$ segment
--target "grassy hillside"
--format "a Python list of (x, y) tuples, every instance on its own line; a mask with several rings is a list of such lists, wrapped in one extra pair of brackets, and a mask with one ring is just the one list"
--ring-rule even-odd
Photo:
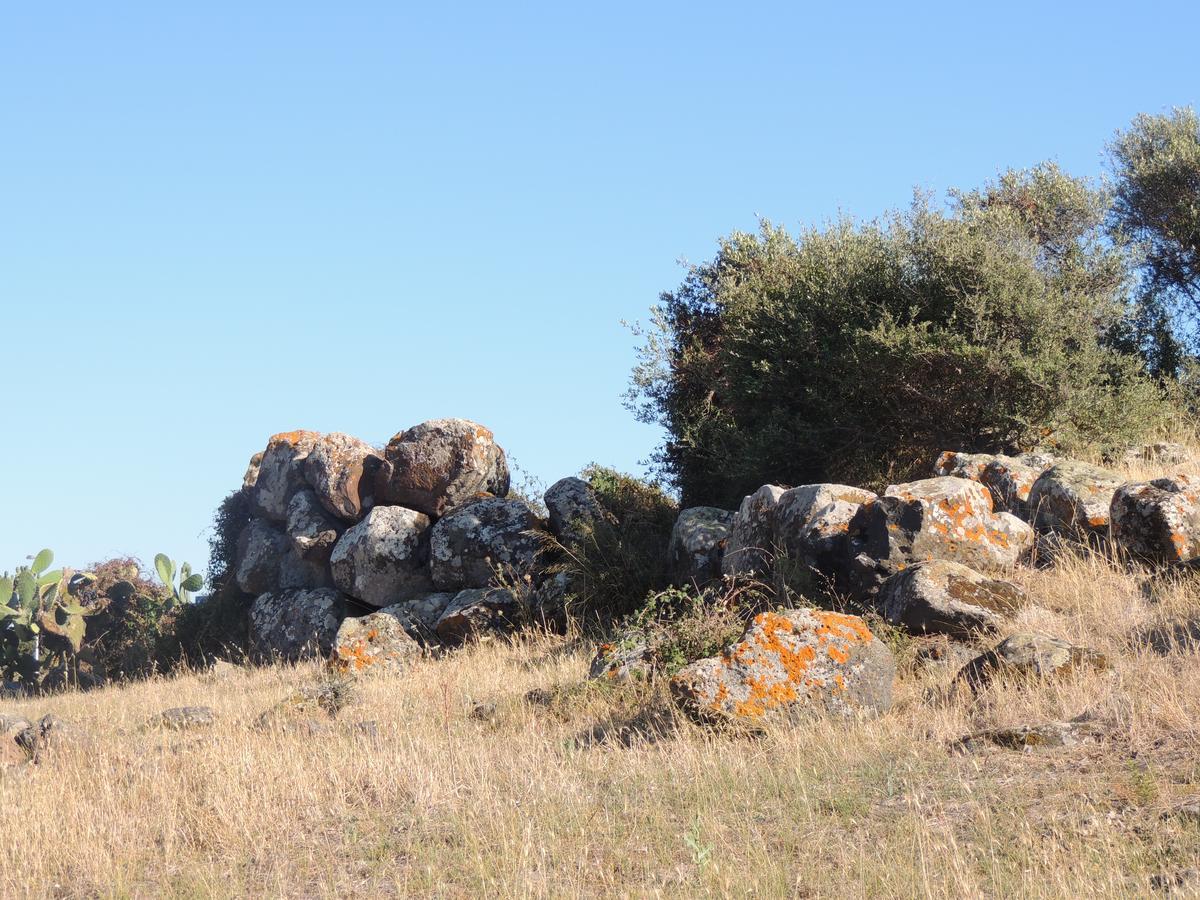
[[(1200, 796), (1200, 659), (1187, 648), (1156, 646), (1149, 628), (1179, 623), (1198, 613), (1195, 589), (1176, 584), (1148, 597), (1140, 581), (1097, 556), (1073, 555), (1051, 570), (1022, 572), (1021, 579), (1040, 608), (1022, 611), (1013, 627), (1037, 627), (1105, 651), (1114, 668), (1051, 684), (1001, 684), (975, 699), (941, 693), (952, 667), (916, 664), (913, 643), (898, 645), (903, 663), (895, 710), (871, 722), (822, 722), (754, 737), (711, 734), (677, 717), (659, 691), (583, 684), (592, 647), (567, 638), (481, 646), (360, 683), (357, 697), (322, 731), (255, 728), (259, 713), (321, 675), (317, 665), (178, 677), (85, 693), (6, 703), (2, 711), (33, 717), (52, 712), (82, 729), (80, 741), (0, 779), (0, 893), (4, 896), (286, 896), (716, 894), (820, 896), (1135, 896), (1200, 864), (1200, 813), (1179, 806)], [(953, 740), (982, 728), (1069, 718), (1086, 713), (1097, 740), (1054, 750), (956, 752)], [(154, 712), (185, 704), (210, 704), (220, 717), (211, 728), (175, 732), (143, 727)], [(375, 721), (374, 735), (354, 723)]]

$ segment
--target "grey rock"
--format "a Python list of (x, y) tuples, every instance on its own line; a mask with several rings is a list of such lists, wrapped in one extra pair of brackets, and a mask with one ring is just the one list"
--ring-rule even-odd
[(328, 561), (334, 547), (344, 530), (344, 526), (330, 515), (312, 490), (304, 489), (294, 495), (288, 505), (286, 530), (292, 548), (301, 558), (323, 563)]
[(719, 656), (701, 660), (685, 667), (668, 683), (673, 697), (686, 713), (701, 723), (733, 721), (753, 725), (773, 720), (800, 722), (820, 713), (850, 716), (880, 712), (889, 709), (896, 664), (890, 649), (872, 634), (861, 618), (815, 609), (794, 609), (761, 613), (751, 622), (742, 638)]
[(318, 433), (307, 431), (293, 431), (272, 436), (260, 460), (257, 476), (250, 492), (251, 504), (257, 515), (279, 524), (286, 522), (288, 505), (294, 493), (305, 485), (304, 476), (304, 466), (307, 456), (320, 437)]
[(504, 452), (495, 442), (491, 430), (465, 419), (439, 419), (423, 423), (394, 436), (385, 449), (386, 466), (379, 473), (379, 501), (412, 508), (434, 517), (480, 494), (506, 495), (510, 485), (510, 476)]
[(252, 657), (260, 661), (294, 661), (305, 658), (329, 656), (339, 627), (348, 612), (345, 596), (332, 589), (284, 590), (263, 594), (254, 601), (249, 612), (249, 639)]
[(468, 589), (458, 593), (439, 619), (436, 629), (439, 639), (449, 645), (461, 644), (467, 640), (512, 633), (522, 622), (527, 614), (519, 598), (507, 590), (494, 589)]
[(536, 556), (542, 545), (536, 517), (523, 502), (516, 500), (489, 498), (459, 508), (439, 520), (432, 528), (430, 538), (430, 569), (434, 586), (439, 590), (456, 590), (485, 587), (493, 583), (497, 568), (509, 569), (515, 577), (523, 577), (531, 571)]
[(215, 724), (218, 718), (214, 708), (207, 706), (184, 706), (167, 709), (150, 718), (147, 723), (147, 727), (171, 730), (182, 730), (209, 727)]
[(653, 656), (646, 634), (638, 629), (627, 629), (613, 641), (599, 645), (589, 668), (589, 679), (621, 683), (650, 680), (653, 668)]
[(1113, 497), (1122, 480), (1117, 474), (1082, 462), (1066, 460), (1043, 472), (1032, 487), (1028, 502), (1036, 527), (1085, 536), (1107, 536), (1110, 519), (1110, 509)]
[(765, 485), (743, 499), (734, 518), (721, 563), (722, 574), (729, 576), (761, 576), (769, 572), (776, 552), (774, 511), (786, 489), (776, 485)]
[(676, 584), (704, 584), (721, 575), (721, 561), (735, 516), (733, 512), (713, 507), (693, 507), (681, 511), (674, 525), (668, 547), (668, 559), (673, 579)]
[(1005, 581), (990, 579), (962, 564), (945, 560), (932, 560), (914, 565), (891, 577), (881, 588), (878, 601), (880, 610), (889, 623), (902, 626), (913, 634), (940, 633), (967, 640), (978, 633), (998, 630), (1009, 614), (1024, 602), (1024, 594), (1018, 586)]
[(1040, 632), (1022, 632), (1009, 637), (989, 651), (977, 657), (965, 666), (956, 677), (956, 681), (975, 689), (982, 687), (998, 675), (1043, 678), (1058, 678), (1082, 669), (1103, 670), (1109, 668), (1109, 661), (1104, 654), (1087, 647), (1079, 646)]
[(341, 591), (372, 606), (383, 607), (424, 596), (433, 590), (427, 567), (429, 549), (430, 519), (424, 514), (404, 507), (376, 506), (357, 524), (346, 530), (337, 543), (330, 558), (334, 582)]
[(284, 532), (264, 519), (254, 518), (243, 530), (239, 538), (235, 579), (240, 589), (246, 593), (256, 595), (277, 589), (279, 585), (281, 564), (289, 549), (288, 539)]
[(355, 675), (385, 672), (396, 673), (406, 668), (421, 652), (420, 645), (409, 635), (400, 619), (384, 609), (363, 617), (343, 619), (336, 635), (330, 657), (330, 666), (336, 670)]
[(330, 514), (348, 522), (357, 522), (368, 509), (374, 505), (379, 475), (386, 465), (383, 456), (370, 445), (350, 435), (335, 432), (323, 435), (308, 454), (304, 468), (304, 476), (324, 509)]
[(1110, 519), (1112, 536), (1117, 545), (1133, 557), (1164, 564), (1184, 563), (1200, 557), (1200, 487), (1184, 474), (1148, 482), (1124, 484), (1114, 492), (1110, 507)]
[(550, 532), (565, 546), (577, 545), (598, 523), (606, 518), (606, 513), (589, 484), (580, 478), (568, 477), (555, 482), (543, 495), (548, 514)]
[(789, 560), (828, 576), (842, 577), (849, 558), (849, 525), (863, 505), (876, 499), (876, 494), (860, 488), (838, 484), (822, 483), (793, 488), (781, 494), (775, 509), (776, 544)]
[(888, 487), (884, 496), (863, 504), (849, 526), (852, 549), (872, 560), (882, 562), (893, 571), (929, 559), (946, 559), (959, 562), (984, 572), (1006, 569), (1016, 564), (1032, 546), (1035, 534), (1029, 525), (1009, 513), (994, 513), (990, 492), (977, 482), (954, 477), (937, 477)]

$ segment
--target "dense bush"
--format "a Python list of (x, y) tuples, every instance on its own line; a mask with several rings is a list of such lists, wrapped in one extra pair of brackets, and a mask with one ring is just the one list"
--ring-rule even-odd
[(180, 610), (172, 605), (173, 595), (169, 587), (144, 577), (141, 561), (131, 557), (112, 559), (92, 565), (86, 570), (96, 578), (80, 592), (83, 604), (101, 606), (102, 610), (88, 619), (86, 647), (93, 670), (100, 680), (119, 680), (144, 676), (162, 668), (160, 657), (165, 651), (169, 653), (175, 622)]
[(1107, 196), (1049, 164), (1028, 171), (1007, 173), (981, 191), (953, 194), (946, 210), (919, 196), (910, 209), (868, 224), (840, 223), (794, 236), (765, 223), (758, 234), (736, 233), (723, 241), (714, 261), (692, 268), (679, 289), (661, 296), (628, 399), (641, 419), (662, 424), (669, 435), (657, 458), (660, 473), (680, 489), (684, 505), (706, 503), (734, 509), (744, 494), (769, 481), (797, 484), (833, 480), (872, 485), (926, 471), (932, 454), (943, 448), (1008, 452), (1048, 444), (1068, 453), (1128, 443), (1162, 422), (1167, 406), (1146, 376), (1141, 358), (1116, 341), (1130, 308), (1128, 265), (1121, 246), (1104, 239)]
[(238, 490), (227, 496), (218, 507), (214, 518), (208, 572), (209, 596), (181, 609), (174, 627), (174, 646), (169, 653), (173, 662), (183, 662), (198, 667), (219, 658), (243, 659), (247, 649), (248, 610), (252, 598), (239, 589), (232, 575), (236, 562), (238, 539), (251, 518), (248, 494), (243, 490)]
[(666, 550), (678, 510), (676, 503), (656, 484), (597, 465), (591, 465), (581, 473), (608, 514), (606, 518), (586, 530), (581, 543), (569, 548), (557, 548), (561, 561), (549, 568), (567, 573), (570, 582), (569, 611), (576, 620), (587, 627), (607, 624), (639, 607), (648, 595), (665, 587), (669, 579), (666, 567)]

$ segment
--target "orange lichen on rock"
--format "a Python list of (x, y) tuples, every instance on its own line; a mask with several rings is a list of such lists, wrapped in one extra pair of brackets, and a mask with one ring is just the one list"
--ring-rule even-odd
[(320, 438), (321, 435), (317, 432), (306, 430), (292, 430), (294, 431), (283, 432), (272, 435), (269, 440), (269, 444), (286, 444), (292, 446), (296, 446), (309, 441), (314, 441)]
[(695, 663), (681, 671), (672, 682), (672, 691), (706, 715), (727, 715), (755, 720), (798, 704), (827, 703), (835, 699), (845, 707), (852, 686), (868, 663), (863, 651), (872, 647), (886, 658), (885, 670), (892, 666), (890, 653), (878, 643), (865, 623), (858, 617), (823, 610), (807, 609), (761, 613), (753, 619), (742, 639), (719, 656)]

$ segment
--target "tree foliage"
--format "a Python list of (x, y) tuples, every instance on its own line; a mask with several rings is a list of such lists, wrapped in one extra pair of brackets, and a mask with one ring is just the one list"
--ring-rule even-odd
[[(1139, 294), (1142, 320), (1139, 337), (1151, 356), (1152, 370), (1163, 375), (1176, 375), (1185, 360), (1179, 346), (1180, 320), (1193, 326), (1200, 311), (1200, 119), (1192, 108), (1178, 108), (1168, 115), (1139, 115), (1109, 146), (1109, 157), (1116, 181), (1112, 215), (1114, 230), (1119, 236), (1133, 239), (1143, 254), (1143, 280)], [(1186, 342), (1196, 348), (1195, 328), (1185, 328), (1192, 336)]]
[(735, 506), (743, 494), (768, 481), (797, 484), (834, 479), (876, 485), (926, 468), (932, 452), (949, 447), (980, 451), (1012, 451), (1048, 444), (1066, 451), (1124, 443), (1153, 427), (1166, 411), (1139, 358), (1120, 343), (1129, 310), (1129, 272), (1123, 248), (1104, 238), (1107, 196), (1049, 163), (1030, 170), (1006, 172), (979, 191), (952, 193), (946, 209), (918, 194), (911, 207), (866, 224), (845, 220), (794, 235), (765, 222), (757, 234), (735, 233), (722, 240), (716, 259), (690, 269), (680, 288), (662, 295), (634, 372), (629, 402), (643, 420), (664, 425), (668, 436), (657, 457), (660, 473), (680, 489), (684, 503)]

